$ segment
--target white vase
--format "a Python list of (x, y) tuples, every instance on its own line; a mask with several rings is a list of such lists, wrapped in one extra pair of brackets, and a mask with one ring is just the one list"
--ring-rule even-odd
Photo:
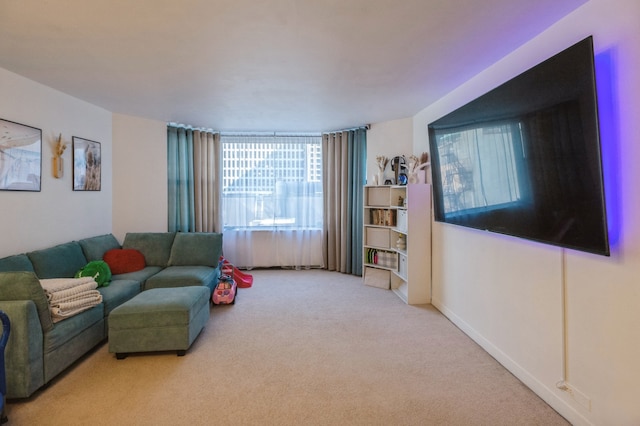
[(384, 185), (385, 183), (384, 173), (383, 171), (379, 171), (377, 175), (378, 186), (379, 185)]

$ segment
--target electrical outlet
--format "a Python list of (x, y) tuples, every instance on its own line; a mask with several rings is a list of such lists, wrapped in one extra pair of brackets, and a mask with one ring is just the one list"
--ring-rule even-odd
[(589, 411), (591, 411), (591, 402), (590, 398), (580, 391), (565, 381), (557, 382), (557, 388), (563, 391), (568, 393), (576, 402), (585, 408)]
[(569, 386), (570, 392), (575, 401), (584, 407), (589, 411), (591, 411), (591, 400), (583, 393), (575, 388), (571, 386)]

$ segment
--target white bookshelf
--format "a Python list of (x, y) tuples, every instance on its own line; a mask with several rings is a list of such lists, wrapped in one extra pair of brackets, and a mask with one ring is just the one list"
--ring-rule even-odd
[[(431, 303), (431, 187), (427, 184), (410, 184), (402, 186), (364, 186), (363, 277), (365, 284), (381, 288), (390, 289), (408, 304), (420, 304)], [(399, 239), (406, 244), (398, 244)]]

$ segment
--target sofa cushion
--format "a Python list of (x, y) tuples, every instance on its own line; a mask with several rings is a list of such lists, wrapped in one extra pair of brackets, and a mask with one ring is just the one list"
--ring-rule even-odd
[(21, 254), (17, 255), (10, 256), (0, 259), (0, 272), (23, 271), (27, 271), (34, 272), (33, 266), (31, 262), (26, 254)]
[(111, 276), (113, 280), (120, 280), (120, 279), (137, 281), (140, 285), (140, 291), (144, 290), (144, 284), (148, 278), (160, 272), (164, 268), (157, 266), (146, 266), (145, 268), (139, 271), (132, 272), (121, 274)]
[(218, 233), (177, 233), (173, 242), (169, 263), (170, 266), (204, 266), (217, 267), (222, 253), (222, 234)]
[(165, 267), (167, 265), (171, 251), (171, 247), (175, 236), (175, 232), (148, 232), (146, 233), (127, 233), (123, 243), (122, 248), (139, 250), (144, 255), (146, 265), (151, 266), (158, 266)]
[(113, 249), (108, 251), (104, 254), (103, 259), (109, 266), (111, 269), (112, 274), (121, 274), (138, 271), (144, 269), (146, 265), (144, 255), (139, 250), (133, 249)]
[(88, 263), (78, 242), (69, 242), (45, 249), (26, 253), (31, 261), (37, 276), (42, 279), (55, 278), (73, 278), (76, 272)]
[(35, 303), (42, 330), (46, 331), (51, 329), (53, 325), (47, 298), (38, 278), (34, 272), (21, 271), (19, 272), (0, 272), (0, 300), (31, 300)]
[(156, 288), (166, 288), (196, 286), (204, 286), (208, 287), (210, 295), (219, 277), (219, 269), (206, 266), (171, 266), (164, 269), (146, 280), (144, 287), (145, 290)]
[(107, 234), (99, 236), (83, 239), (78, 241), (82, 249), (87, 261), (92, 262), (90, 261), (102, 260), (105, 253), (110, 250), (120, 248), (120, 245), (116, 238), (111, 234)]
[(108, 287), (101, 287), (97, 290), (102, 294), (102, 298), (104, 305), (104, 316), (107, 317), (110, 312), (115, 308), (140, 293), (141, 287), (139, 282), (134, 280), (114, 279)]
[[(91, 308), (57, 323), (52, 330), (44, 335), (43, 350), (45, 355), (56, 350), (87, 330), (91, 326), (104, 320), (104, 305), (101, 303)], [(73, 348), (68, 348), (68, 352), (72, 352)]]

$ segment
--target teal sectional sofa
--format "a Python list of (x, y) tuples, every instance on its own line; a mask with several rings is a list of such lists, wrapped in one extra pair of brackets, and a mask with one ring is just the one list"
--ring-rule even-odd
[[(220, 276), (218, 261), (222, 251), (222, 235), (217, 233), (146, 232), (142, 233), (128, 233), (121, 245), (112, 234), (103, 235), (65, 243), (48, 248), (11, 256), (0, 259), (0, 309), (8, 315), (11, 321), (11, 334), (5, 352), (7, 383), (7, 398), (27, 398), (54, 378), (86, 353), (108, 337), (108, 315), (113, 309), (146, 289), (168, 287), (207, 286), (209, 297)], [(90, 261), (102, 260), (106, 252), (114, 249), (134, 249), (144, 255), (145, 266), (137, 271), (113, 275), (110, 285), (98, 288), (102, 296), (102, 303), (67, 319), (53, 323), (47, 299), (38, 279), (55, 278), (70, 278)]]

